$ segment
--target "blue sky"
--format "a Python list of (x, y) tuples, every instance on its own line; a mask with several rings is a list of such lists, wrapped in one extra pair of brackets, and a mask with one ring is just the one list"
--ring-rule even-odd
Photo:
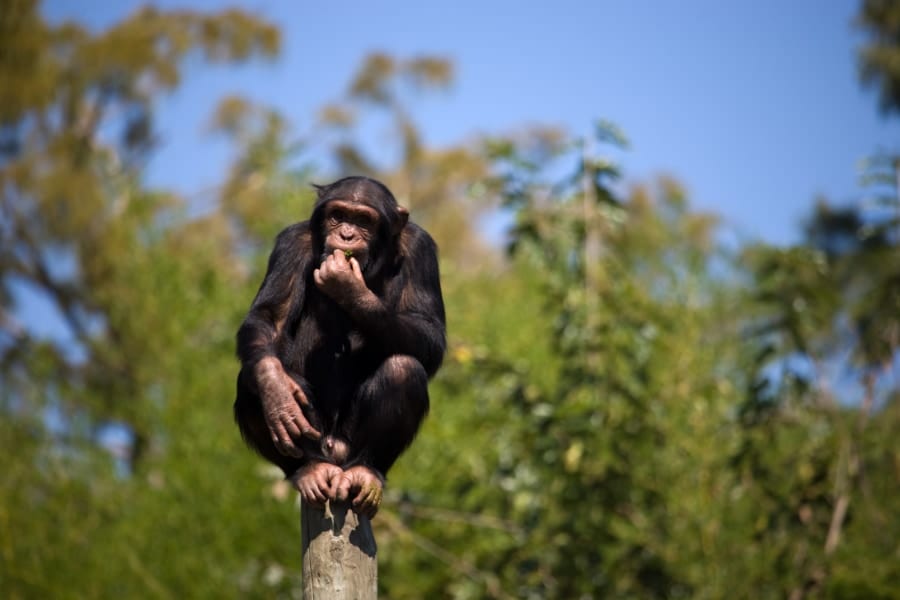
[[(879, 149), (896, 149), (900, 124), (879, 117), (874, 90), (862, 90), (857, 80), (855, 50), (862, 39), (851, 23), (859, 0), (724, 1), (718, 0), (651, 0), (525, 2), (460, 0), (452, 3), (389, 1), (380, 2), (256, 0), (237, 4), (277, 23), (285, 34), (282, 56), (275, 64), (262, 62), (238, 69), (196, 69), (182, 90), (160, 103), (160, 125), (164, 144), (150, 166), (150, 181), (193, 195), (223, 180), (228, 150), (203, 130), (217, 97), (238, 92), (281, 109), (301, 135), (309, 129), (319, 106), (338, 97), (368, 51), (382, 50), (402, 58), (427, 53), (449, 57), (456, 63), (457, 83), (449, 92), (424, 98), (413, 107), (429, 144), (442, 145), (464, 140), (479, 132), (503, 132), (534, 123), (558, 124), (575, 133), (587, 133), (596, 118), (618, 123), (632, 143), (623, 163), (627, 179), (638, 181), (666, 172), (686, 183), (693, 206), (720, 214), (738, 238), (788, 243), (798, 238), (799, 224), (819, 193), (841, 203), (859, 198), (859, 161)], [(75, 18), (102, 28), (132, 12), (142, 2), (73, 1), (53, 0), (44, 4), (44, 13), (54, 19)], [(219, 1), (157, 2), (160, 7), (186, 6), (212, 10), (223, 6)]]

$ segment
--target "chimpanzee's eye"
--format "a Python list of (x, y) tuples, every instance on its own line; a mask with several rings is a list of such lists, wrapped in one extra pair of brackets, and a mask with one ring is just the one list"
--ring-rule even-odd
[(372, 217), (367, 213), (362, 213), (356, 218), (357, 225), (363, 228), (367, 229), (371, 229), (374, 223)]
[(330, 212), (329, 219), (333, 225), (345, 221), (345, 216), (342, 210), (337, 209)]

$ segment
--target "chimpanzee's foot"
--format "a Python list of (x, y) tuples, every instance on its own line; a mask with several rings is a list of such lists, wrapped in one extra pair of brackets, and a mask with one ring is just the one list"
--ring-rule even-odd
[(338, 483), (335, 489), (335, 499), (341, 501), (352, 497), (352, 507), (354, 511), (371, 519), (377, 512), (383, 497), (383, 480), (372, 469), (363, 465), (357, 465), (346, 469), (338, 479)]
[(289, 479), (300, 494), (303, 500), (307, 505), (317, 508), (323, 508), (327, 500), (335, 498), (335, 491), (342, 479), (344, 473), (340, 467), (327, 462), (310, 462), (296, 471)]

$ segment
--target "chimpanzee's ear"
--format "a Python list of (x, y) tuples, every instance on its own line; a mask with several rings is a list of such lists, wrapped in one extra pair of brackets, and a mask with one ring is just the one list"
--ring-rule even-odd
[(393, 232), (391, 232), (395, 235), (399, 235), (405, 227), (408, 221), (409, 215), (409, 211), (404, 207), (398, 205), (397, 210), (398, 218), (394, 225)]

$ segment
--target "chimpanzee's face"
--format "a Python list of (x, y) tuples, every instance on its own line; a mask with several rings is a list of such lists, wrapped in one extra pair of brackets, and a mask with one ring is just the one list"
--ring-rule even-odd
[(325, 207), (323, 224), (324, 232), (324, 250), (325, 256), (330, 255), (336, 250), (344, 252), (348, 259), (352, 256), (357, 260), (364, 272), (370, 257), (370, 250), (377, 237), (379, 214), (375, 209), (368, 205), (357, 202), (339, 199), (328, 201)]

